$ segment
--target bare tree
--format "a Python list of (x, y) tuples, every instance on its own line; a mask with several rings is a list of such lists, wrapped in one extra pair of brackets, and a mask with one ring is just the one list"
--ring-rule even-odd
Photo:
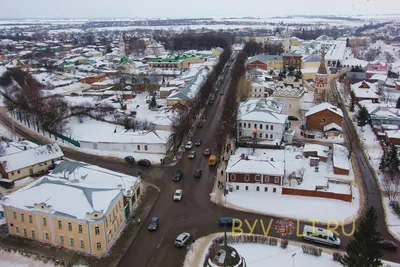
[(252, 150), (253, 156), (257, 147), (258, 141), (257, 131), (254, 131), (252, 134)]
[(247, 100), (251, 93), (252, 88), (251, 85), (251, 79), (246, 76), (246, 74), (243, 74), (240, 78), (238, 82), (237, 91), (238, 95), (238, 99), (241, 101), (243, 101)]
[(385, 173), (383, 181), (383, 187), (385, 195), (389, 198), (390, 201), (396, 200), (397, 198), (400, 194), (400, 182), (398, 178), (394, 177), (390, 174), (389, 173)]
[(124, 96), (123, 91), (119, 90), (121, 91), (118, 91), (115, 95), (116, 102), (119, 104), (121, 109), (123, 109), (126, 103), (126, 99), (124, 99)]
[(297, 170), (297, 176), (302, 179), (303, 179), (306, 169), (303, 167), (301, 167), (301, 168)]

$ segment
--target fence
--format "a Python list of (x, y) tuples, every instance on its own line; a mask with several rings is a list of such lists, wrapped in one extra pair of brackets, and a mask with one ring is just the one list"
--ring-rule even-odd
[(50, 135), (50, 139), (52, 134), (55, 137), (56, 141), (58, 137), (59, 138), (77, 147), (80, 147), (80, 142), (73, 139), (67, 137), (54, 131), (45, 129), (45, 131), (47, 131)]
[(298, 189), (286, 188), (282, 188), (282, 195), (295, 195), (300, 196), (315, 197), (332, 199), (341, 200), (347, 202), (352, 202), (352, 194), (341, 194), (329, 192), (319, 191), (306, 190)]

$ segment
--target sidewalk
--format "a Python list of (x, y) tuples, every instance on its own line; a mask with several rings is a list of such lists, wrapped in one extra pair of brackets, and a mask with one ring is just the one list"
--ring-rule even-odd
[[(224, 200), (225, 200), (223, 192), (224, 191), (219, 188), (218, 187), (218, 181), (222, 182), (223, 185), (225, 185), (226, 179), (225, 171), (227, 167), (227, 163), (229, 159), (231, 151), (235, 151), (236, 150), (234, 140), (230, 139), (226, 141), (226, 143), (223, 154), (221, 156), (220, 161), (219, 159), (220, 164), (218, 165), (215, 182), (214, 183), (213, 191), (212, 192), (213, 196), (211, 200), (217, 204), (222, 205), (224, 205)], [(228, 152), (226, 148), (229, 143), (231, 147), (231, 148)], [(221, 174), (221, 171), (223, 171), (223, 174)], [(223, 158), (224, 160), (221, 159)]]

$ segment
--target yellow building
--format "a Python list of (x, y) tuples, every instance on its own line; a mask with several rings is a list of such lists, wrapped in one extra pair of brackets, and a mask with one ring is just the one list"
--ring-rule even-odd
[(3, 155), (0, 159), (0, 171), (3, 178), (7, 178), (11, 180), (17, 180), (25, 177), (34, 175), (41, 172), (48, 170), (52, 165), (54, 161), (61, 159), (64, 155), (57, 143), (40, 146), (33, 147), (25, 146), (17, 146), (12, 143), (8, 143), (8, 147), (5, 148), (7, 154), (7, 150), (11, 150), (12, 153)]
[(99, 257), (107, 253), (115, 242), (118, 236), (123, 229), (132, 209), (136, 204), (141, 194), (140, 179), (113, 172), (99, 167), (79, 162), (70, 162), (64, 161), (53, 170), (50, 175), (41, 178), (2, 199), (2, 204), (8, 229), (10, 234), (56, 246), (63, 247)]
[(290, 40), (290, 46), (293, 47), (302, 46), (303, 42), (302, 40), (296, 37), (291, 37)]

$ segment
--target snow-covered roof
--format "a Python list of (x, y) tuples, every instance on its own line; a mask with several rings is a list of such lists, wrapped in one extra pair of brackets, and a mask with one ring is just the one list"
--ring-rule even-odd
[(341, 127), (335, 123), (333, 122), (325, 126), (324, 127), (324, 132), (329, 131), (333, 129), (337, 130), (341, 132), (343, 132), (343, 131), (342, 127)]
[(308, 109), (310, 110), (304, 115), (307, 117), (309, 116), (325, 110), (328, 110), (342, 117), (343, 117), (343, 113), (342, 110), (337, 107), (332, 105), (332, 104), (325, 102)]
[(320, 157), (326, 157), (328, 156), (327, 151), (329, 151), (329, 147), (316, 144), (305, 144), (303, 151), (304, 152), (317, 152), (317, 155)]
[(278, 102), (272, 98), (257, 98), (255, 99), (250, 99), (240, 104), (239, 109), (238, 116), (238, 120), (245, 121), (269, 122), (272, 123), (279, 123), (283, 124), (287, 122), (288, 116), (283, 114), (277, 113), (282, 111), (282, 105)]
[(82, 162), (61, 161), (55, 168), (49, 175), (49, 176), (63, 180), (66, 184), (83, 184), (86, 186), (113, 189), (124, 189), (124, 195), (129, 195), (132, 190), (141, 182), (141, 179), (137, 177), (131, 176), (105, 169), (95, 165), (92, 165)]
[(348, 59), (341, 62), (343, 63), (340, 63), (344, 66), (361, 66), (363, 68), (370, 64), (369, 63), (368, 61), (362, 60), (355, 58), (351, 58), (353, 59)]
[[(89, 220), (86, 214), (95, 212), (106, 213), (112, 207), (118, 196), (122, 193), (120, 189), (115, 189), (92, 187), (78, 184), (66, 183), (60, 179), (44, 176), (25, 187), (13, 193), (2, 199), (1, 203), (5, 206), (31, 211), (36, 210), (43, 212), (47, 212), (51, 214), (70, 217), (83, 220)], [(37, 207), (45, 207), (41, 209)]]
[(400, 130), (394, 130), (390, 131), (385, 131), (386, 136), (391, 139), (400, 139)]
[(226, 171), (228, 173), (238, 173), (251, 174), (249, 173), (258, 174), (263, 174), (273, 176), (284, 176), (284, 162), (280, 161), (266, 161), (268, 160), (257, 158), (259, 157), (248, 156), (247, 155), (248, 159), (242, 159), (241, 156), (236, 155), (232, 155), (229, 160), (228, 165)]
[(64, 155), (57, 143), (45, 145), (38, 147), (21, 151), (17, 153), (7, 155), (0, 157), (0, 162), (3, 167), (7, 173), (25, 168), (31, 166), (44, 162), (49, 161), (63, 157)]
[(348, 170), (350, 169), (350, 166), (348, 156), (349, 150), (348, 152), (347, 148), (341, 145), (335, 144), (333, 144), (333, 163), (334, 167), (341, 169)]
[(386, 81), (388, 77), (387, 75), (381, 74), (375, 74), (369, 79), (373, 80)]

